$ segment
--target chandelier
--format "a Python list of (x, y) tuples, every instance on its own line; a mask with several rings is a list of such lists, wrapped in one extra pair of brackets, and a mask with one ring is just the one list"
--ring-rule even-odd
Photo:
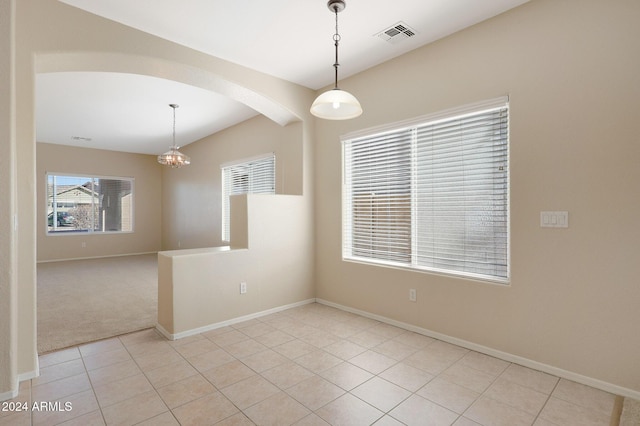
[(173, 110), (173, 144), (170, 150), (157, 157), (158, 163), (169, 166), (172, 168), (179, 168), (186, 165), (190, 165), (190, 157), (182, 153), (177, 149), (180, 148), (176, 146), (175, 133), (175, 110), (180, 106), (176, 104), (168, 104)]

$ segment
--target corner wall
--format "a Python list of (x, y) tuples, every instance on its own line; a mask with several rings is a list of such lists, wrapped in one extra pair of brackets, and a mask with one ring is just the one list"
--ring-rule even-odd
[[(365, 111), (359, 119), (343, 122), (317, 122), (316, 167), (316, 264), (317, 298), (389, 318), (576, 374), (621, 393), (640, 395), (640, 371), (638, 367), (640, 310), (639, 216), (640, 148), (637, 127), (640, 117), (640, 58), (638, 54), (640, 3), (633, 0), (606, 2), (595, 0), (533, 0), (506, 13), (340, 82), (342, 88), (358, 96)], [(341, 261), (341, 152), (340, 135), (504, 95), (510, 96), (511, 256), (512, 284), (503, 286), (450, 277)], [(540, 228), (540, 211), (565, 210), (569, 212), (569, 229)], [(417, 289), (417, 303), (408, 302), (410, 288)]]

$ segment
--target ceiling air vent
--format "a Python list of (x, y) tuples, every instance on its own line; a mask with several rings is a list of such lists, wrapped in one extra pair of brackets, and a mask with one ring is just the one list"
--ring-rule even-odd
[(398, 23), (380, 32), (376, 36), (392, 44), (396, 44), (400, 42), (416, 35), (416, 31), (403, 22), (398, 22)]

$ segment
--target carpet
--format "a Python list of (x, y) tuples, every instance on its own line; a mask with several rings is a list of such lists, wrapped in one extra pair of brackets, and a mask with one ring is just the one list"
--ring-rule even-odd
[(619, 424), (621, 426), (636, 426), (640, 425), (640, 401), (625, 397)]
[(157, 321), (157, 254), (140, 255), (43, 263), (37, 264), (37, 345), (39, 354), (115, 336), (155, 326)]

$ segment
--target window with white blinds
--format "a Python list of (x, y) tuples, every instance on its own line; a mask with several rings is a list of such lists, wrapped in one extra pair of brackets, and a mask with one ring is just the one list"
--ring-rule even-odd
[(251, 160), (245, 162), (222, 167), (223, 208), (222, 217), (222, 237), (223, 241), (230, 241), (230, 204), (229, 197), (233, 195), (251, 193), (262, 193), (275, 194), (275, 155), (271, 155)]
[(343, 139), (344, 180), (343, 185), (343, 259), (354, 260), (464, 276), (501, 282), (509, 281), (509, 214), (508, 129), (509, 111), (507, 98), (502, 98), (424, 118), (391, 130)]

